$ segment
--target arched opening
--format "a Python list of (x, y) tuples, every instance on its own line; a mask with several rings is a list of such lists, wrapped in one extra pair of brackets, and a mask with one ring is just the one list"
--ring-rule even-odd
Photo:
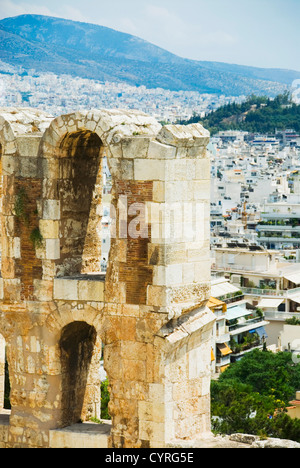
[(0, 142), (0, 270), (1, 272), (2, 256), (2, 215), (3, 197), (3, 179), (2, 160), (2, 146)]
[(100, 378), (99, 373), (101, 354), (101, 342), (98, 340), (95, 328), (82, 321), (78, 321), (70, 324), (63, 328), (59, 345), (61, 354), (62, 384), (62, 428), (82, 421), (86, 421), (93, 417), (100, 419), (101, 406), (100, 385)]
[(4, 408), (4, 404), (5, 386), (5, 343), (4, 339), (0, 334), (0, 410)]
[(103, 186), (102, 173), (102, 164), (104, 149), (103, 144), (97, 134), (86, 130), (66, 134), (60, 144), (59, 161), (58, 195), (60, 202), (60, 258), (57, 262), (57, 276), (74, 276), (82, 274), (93, 274), (101, 272), (101, 228), (102, 210), (101, 206)]
[(11, 409), (9, 395), (10, 397), (10, 386), (8, 369), (8, 365), (6, 355), (6, 345), (4, 337), (0, 333), (0, 411), (3, 409)]

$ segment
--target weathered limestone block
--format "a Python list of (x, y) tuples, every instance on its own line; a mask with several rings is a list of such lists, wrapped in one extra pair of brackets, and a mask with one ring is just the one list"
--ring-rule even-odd
[(208, 158), (204, 159), (195, 160), (195, 179), (200, 180), (210, 180), (210, 159)]
[(52, 239), (46, 239), (46, 246), (45, 251), (46, 249), (46, 259), (49, 260), (55, 260), (60, 258), (60, 240), (58, 239), (54, 239), (50, 238)]
[(208, 131), (203, 128), (200, 124), (193, 124), (185, 126), (177, 125), (167, 125), (163, 127), (157, 136), (157, 140), (161, 143), (177, 147), (181, 147), (179, 146), (190, 148), (194, 146), (206, 148), (209, 142), (210, 135)]
[(19, 136), (16, 141), (19, 156), (27, 158), (29, 157), (32, 158), (36, 158), (38, 155), (39, 147), (41, 139), (41, 135), (32, 135), (28, 136)]
[(7, 448), (8, 446), (8, 442), (9, 422), (9, 415), (7, 414), (2, 414), (4, 415), (0, 415), (0, 448)]
[(184, 158), (185, 159), (177, 159), (174, 161), (167, 161), (166, 167), (167, 169), (167, 180), (172, 181), (180, 181), (189, 183), (191, 180), (195, 179), (196, 167), (197, 160), (192, 160)]
[(58, 221), (53, 220), (41, 219), (39, 222), (40, 233), (44, 239), (55, 239), (59, 237), (59, 225)]
[(19, 175), (20, 169), (20, 161), (13, 156), (15, 155), (9, 155), (3, 154), (2, 159), (2, 170), (3, 176), (11, 176), (15, 173)]
[(4, 282), (3, 278), (0, 278), (0, 300), (3, 300), (4, 296), (4, 291), (3, 280)]
[(124, 158), (134, 159), (137, 155), (141, 158), (146, 158), (148, 153), (149, 144), (151, 144), (150, 137), (139, 136), (137, 137), (128, 138), (124, 138), (123, 137), (121, 147), (122, 145), (122, 153)]
[(51, 145), (47, 145), (47, 144), (44, 140), (43, 142), (43, 146), (42, 155), (46, 157), (46, 154), (52, 155), (52, 158), (47, 159), (49, 158), (41, 157), (39, 159), (39, 167), (40, 173), (44, 175), (45, 178), (49, 179), (53, 178), (54, 179), (59, 179), (60, 175), (59, 168), (59, 162), (58, 158), (53, 158), (53, 148)]
[(95, 301), (102, 302), (104, 299), (104, 282), (94, 281), (84, 281), (82, 280), (78, 282), (78, 297), (80, 301)]
[(43, 219), (50, 220), (59, 220), (60, 218), (60, 201), (58, 200), (44, 200), (43, 205)]
[(146, 159), (148, 160), (138, 159), (134, 159), (134, 179), (138, 181), (146, 181), (159, 180), (164, 181), (165, 177), (166, 165), (164, 160), (154, 160)]
[(132, 180), (134, 177), (134, 161), (132, 160), (121, 160), (117, 162), (119, 163), (118, 170), (119, 178), (122, 180)]
[(21, 300), (21, 283), (20, 279), (15, 278), (13, 279), (6, 279), (6, 277), (3, 281), (3, 296), (5, 301), (16, 302), (22, 301)]
[(108, 448), (108, 442), (111, 426), (108, 420), (106, 423), (100, 424), (87, 423), (83, 424), (77, 424), (68, 428), (50, 431), (50, 437), (49, 444), (51, 448), (68, 448), (72, 449), (83, 448), (98, 448), (103, 449)]
[(78, 281), (73, 279), (54, 279), (54, 299), (61, 300), (78, 300)]
[(176, 155), (176, 148), (173, 147), (165, 144), (163, 144), (157, 141), (150, 141), (149, 145), (148, 154), (148, 158), (153, 159), (174, 159)]
[(166, 190), (165, 192), (166, 186), (164, 181), (153, 181), (153, 203), (157, 203), (164, 202), (166, 199)]
[(14, 174), (19, 176), (25, 178), (31, 178), (29, 177), (36, 178), (38, 175), (39, 169), (39, 165), (38, 160), (34, 157), (23, 157), (21, 161), (20, 162), (20, 169), (19, 173), (20, 174), (16, 173)]
[(104, 282), (96, 281), (85, 281), (81, 279), (77, 280), (73, 278), (68, 279), (56, 278), (54, 281), (54, 299), (61, 300), (68, 300), (70, 301), (75, 300), (93, 302), (93, 301), (102, 302), (104, 299)]
[(53, 299), (53, 282), (49, 280), (39, 280), (35, 279), (33, 282), (34, 288), (34, 296), (37, 301), (42, 301), (40, 302), (48, 301), (52, 301)]
[(10, 238), (4, 238), (2, 242), (2, 253), (3, 257), (10, 258), (15, 258), (15, 253), (18, 254), (19, 254), (19, 238), (15, 238), (14, 237)]
[(154, 273), (153, 280), (153, 285), (164, 286), (170, 286), (182, 284), (183, 280), (183, 269), (181, 264), (174, 264), (166, 266), (155, 266), (153, 269)]

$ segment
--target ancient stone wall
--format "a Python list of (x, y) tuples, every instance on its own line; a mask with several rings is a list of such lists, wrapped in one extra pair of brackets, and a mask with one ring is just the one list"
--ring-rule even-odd
[[(209, 385), (210, 381), (210, 340), (214, 317), (206, 305), (210, 292), (209, 229), (209, 196), (210, 162), (205, 150), (210, 136), (199, 124), (184, 127), (172, 125), (163, 127), (152, 118), (140, 112), (115, 110), (99, 110), (76, 113), (55, 118), (33, 109), (1, 109), (0, 114), (0, 142), (2, 150), (3, 184), (2, 219), (2, 275), (0, 287), (0, 333), (5, 338), (11, 389), (10, 399), (12, 407), (6, 447), (49, 447), (49, 431), (100, 416), (100, 390), (99, 369), (102, 350), (110, 387), (109, 410), (112, 418), (111, 447), (162, 447), (174, 439), (192, 438), (210, 431)], [(113, 219), (111, 246), (106, 277), (100, 274), (101, 240), (102, 157), (106, 153), (113, 183), (111, 212)]]

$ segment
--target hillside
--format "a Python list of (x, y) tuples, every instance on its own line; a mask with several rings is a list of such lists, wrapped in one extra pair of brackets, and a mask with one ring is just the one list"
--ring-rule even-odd
[(243, 103), (239, 104), (234, 103), (223, 106), (211, 113), (203, 119), (196, 115), (189, 120), (179, 123), (187, 124), (199, 122), (213, 134), (223, 130), (239, 130), (257, 133), (273, 133), (275, 129), (280, 130), (291, 128), (300, 133), (300, 105), (292, 104), (288, 92), (282, 95), (278, 95), (275, 99), (264, 97), (252, 96)]
[(135, 86), (144, 85), (149, 88), (159, 87), (172, 90), (190, 90), (202, 93), (213, 93), (234, 96), (255, 94), (273, 96), (284, 91), (295, 79), (300, 78), (300, 72), (285, 70), (274, 70), (212, 62), (190, 60), (182, 58), (137, 37), (108, 28), (96, 25), (37, 15), (23, 15), (0, 20), (0, 59), (8, 64), (42, 72), (52, 72), (56, 74), (65, 74), (103, 81), (125, 82)]

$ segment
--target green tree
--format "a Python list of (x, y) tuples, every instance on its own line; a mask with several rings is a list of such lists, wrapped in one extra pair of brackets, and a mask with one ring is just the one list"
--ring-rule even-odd
[(295, 397), (295, 393), (300, 387), (300, 365), (293, 363), (292, 354), (287, 352), (273, 353), (270, 351), (261, 351), (255, 348), (252, 352), (245, 354), (243, 358), (232, 365), (220, 376), (220, 382), (228, 380), (233, 380), (250, 385), (254, 391), (264, 395), (274, 395), (275, 399), (283, 400), (286, 404)]
[(271, 427), (270, 435), (277, 438), (293, 440), (299, 442), (300, 442), (300, 419), (293, 419), (289, 417), (286, 413), (282, 412), (274, 418), (272, 422)]
[(108, 390), (109, 384), (108, 380), (106, 379), (105, 381), (101, 382), (101, 418), (103, 419), (110, 420), (111, 418), (108, 411), (108, 404), (110, 400), (110, 395)]
[(295, 317), (289, 318), (291, 319), (286, 319), (285, 323), (291, 325), (295, 325), (299, 326), (300, 324), (300, 319), (298, 319), (298, 318), (294, 316)]
[(272, 396), (267, 397), (253, 391), (252, 386), (235, 381), (228, 381), (220, 383), (213, 381), (211, 393), (212, 395), (212, 428), (214, 432), (226, 434), (237, 433), (260, 434), (268, 434), (270, 431), (270, 417), (274, 414), (276, 409), (280, 403)]
[(286, 406), (300, 387), (300, 365), (293, 362), (291, 353), (279, 353), (275, 354), (268, 351), (254, 350), (246, 355), (239, 361), (230, 365), (226, 371), (221, 375), (218, 381), (212, 381), (211, 392), (212, 428), (215, 432), (227, 434), (239, 432), (291, 439), (300, 442), (300, 420), (292, 420), (286, 413)]

